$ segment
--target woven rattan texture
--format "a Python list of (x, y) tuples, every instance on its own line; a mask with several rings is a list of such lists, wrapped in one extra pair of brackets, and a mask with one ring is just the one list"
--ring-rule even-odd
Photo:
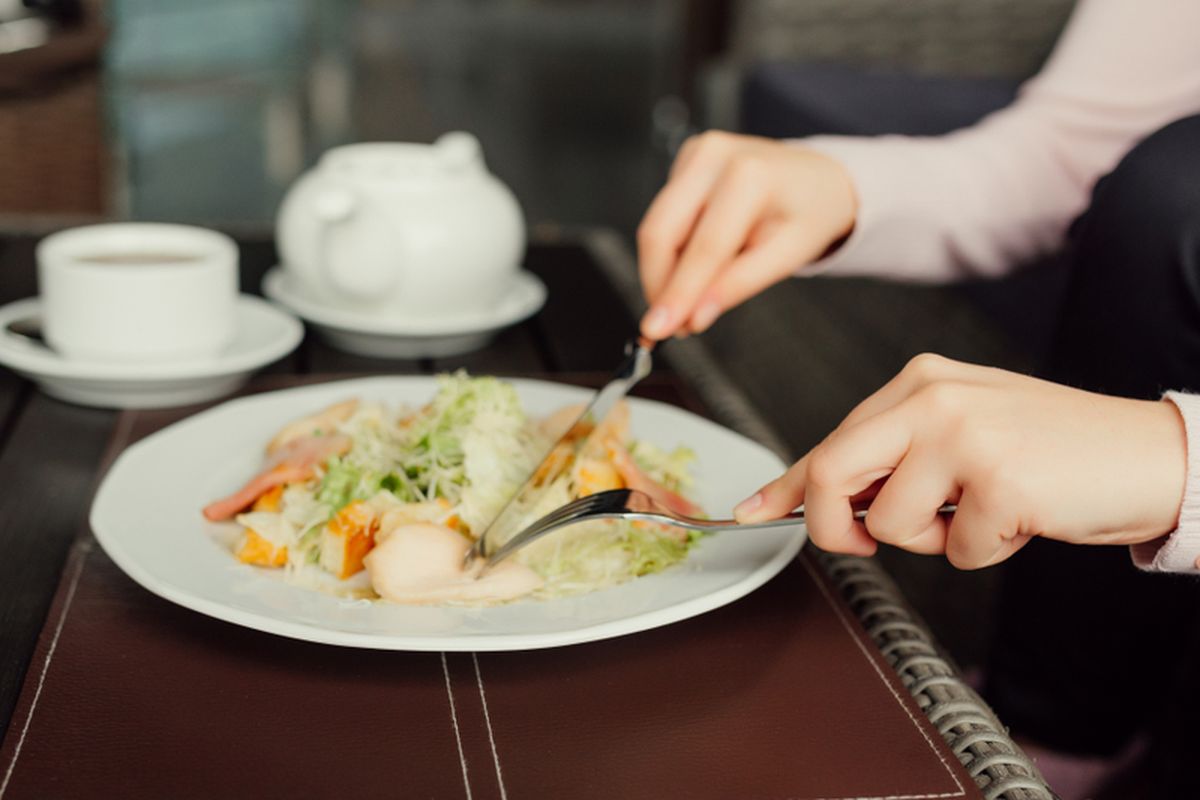
[[(823, 554), (820, 561), (871, 637), (989, 800), (1054, 800), (1055, 795), (985, 703), (960, 677), (946, 656), (939, 651), (927, 629), (908, 606), (894, 583), (873, 560)], [(696, 390), (707, 407), (720, 422), (760, 442), (788, 460), (796, 458), (734, 383), (729, 380), (698, 338), (664, 342), (662, 352), (673, 368)], [(643, 308), (634, 262), (622, 241), (615, 235), (595, 234), (590, 241), (591, 250), (632, 309)]]
[(65, 78), (37, 93), (0, 95), (0, 170), (0, 214), (101, 214), (105, 209), (105, 154), (102, 104), (99, 71), (87, 70)]
[(962, 682), (948, 660), (939, 652), (925, 628), (903, 601), (895, 584), (873, 560), (823, 554), (819, 560), (877, 645), (989, 800), (1041, 800), (1054, 797), (1036, 769), (1006, 734), (1002, 725), (979, 696)]

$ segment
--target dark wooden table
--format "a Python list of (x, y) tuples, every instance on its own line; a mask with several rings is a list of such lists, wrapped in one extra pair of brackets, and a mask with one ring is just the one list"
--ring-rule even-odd
[[(111, 434), (117, 412), (73, 406), (48, 397), (7, 370), (0, 368), (0, 523), (0, 619), (0, 731), (6, 729), (36, 638), (45, 618), (69, 546), (85, 518), (96, 476), (94, 472)], [(310, 333), (296, 352), (265, 370), (281, 374), (424, 374), (457, 369), (500, 374), (607, 373), (614, 368), (634, 323), (612, 286), (595, 268), (586, 250), (572, 242), (531, 247), (526, 266), (548, 284), (549, 300), (543, 311), (527, 322), (504, 331), (487, 350), (445, 359), (385, 360), (355, 356), (335, 350)], [(0, 236), (0, 305), (37, 294), (34, 251), (38, 236)], [(257, 294), (264, 274), (277, 262), (271, 239), (240, 238), (242, 290)]]
[[(112, 435), (118, 412), (78, 407), (49, 398), (4, 369), (0, 374), (0, 736), (8, 729), (72, 545), (84, 523), (101, 460)], [(422, 374), (464, 368), (476, 373), (546, 375), (593, 383), (609, 373), (635, 324), (628, 303), (629, 287), (600, 266), (596, 248), (575, 237), (540, 240), (530, 247), (525, 265), (548, 285), (549, 301), (537, 316), (502, 333), (488, 349), (458, 357), (407, 361), (369, 359), (335, 351), (310, 333), (296, 352), (265, 370), (282, 377), (369, 374)], [(811, 553), (790, 574), (807, 571), (814, 587), (843, 588), (850, 605), (834, 604), (825, 621), (840, 619), (866, 661), (905, 709), (922, 707), (933, 718), (942, 713), (963, 714), (963, 694), (907, 696), (903, 689), (920, 680), (936, 688), (959, 684), (951, 669), (929, 673), (937, 651), (928, 635), (904, 615), (901, 602), (866, 563), (820, 559)], [(1013, 798), (1040, 798), (1048, 794), (1026, 793), (1032, 781), (1004, 764), (1019, 763), (1019, 752), (999, 734), (980, 750), (976, 736), (953, 753), (969, 767), (973, 758), (989, 759), (992, 765), (971, 773), (978, 783), (996, 788), (997, 781), (1014, 780)], [(33, 235), (0, 235), (0, 304), (36, 294)], [(644, 638), (603, 650), (566, 649), (541, 661), (542, 666), (584, 680), (573, 652), (625, 662), (644, 649)], [(275, 262), (274, 248), (267, 238), (241, 237), (243, 290), (257, 293), (263, 275)], [(96, 589), (107, 603), (144, 603), (148, 595), (117, 576), (109, 563), (88, 580), (109, 570), (112, 586)], [(950, 745), (984, 727), (998, 727), (985, 711), (968, 710), (971, 718), (958, 727), (933, 720)], [(672, 384), (676, 402), (695, 407), (714, 404), (676, 377)], [(699, 647), (694, 657), (705, 658), (695, 637), (705, 628), (692, 628), (663, 639), (678, 651)], [(451, 674), (473, 686), (469, 661), (444, 660), (442, 666), (452, 704)], [(497, 702), (525, 703), (516, 682), (497, 684)], [(490, 658), (484, 667), (500, 676), (521, 668), (519, 659)], [(276, 640), (261, 635), (234, 632), (228, 635), (253, 650)], [(505, 792), (489, 718), (487, 731), (499, 785), (476, 793)], [(207, 625), (199, 616), (170, 607), (153, 613), (183, 614), (184, 625)], [(328, 647), (298, 650), (307, 659), (339, 658)], [(741, 627), (732, 609), (705, 625)], [(777, 588), (774, 599), (764, 596), (755, 608), (786, 601), (788, 588)], [(536, 770), (526, 776), (533, 786), (553, 784)], [(885, 666), (907, 658), (918, 666), (900, 665), (898, 675)], [(484, 698), (479, 662), (474, 662), (480, 701)], [(657, 380), (671, 380), (669, 366), (657, 368)], [(36, 656), (48, 663), (45, 634)], [(723, 689), (714, 685), (710, 701), (718, 706)], [(975, 796), (961, 787), (957, 793), (911, 796)], [(458, 747), (465, 780), (467, 763), (461, 740)], [(994, 757), (1005, 752), (1015, 754), (1008, 763)], [(886, 612), (873, 603), (881, 597), (888, 601)], [(584, 702), (581, 708), (594, 715), (600, 710)], [(514, 763), (513, 786), (523, 779)], [(849, 621), (857, 612), (867, 627)], [(938, 755), (943, 762), (954, 763), (954, 756)], [(617, 715), (609, 724), (630, 723)], [(77, 545), (74, 558), (88, 557)], [(933, 730), (927, 721), (917, 727)]]

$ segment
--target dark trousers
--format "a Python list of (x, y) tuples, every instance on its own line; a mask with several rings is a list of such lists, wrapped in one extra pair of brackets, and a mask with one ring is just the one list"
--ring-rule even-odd
[[(1132, 566), (1127, 548), (1077, 547), (1037, 540), (1011, 560), (1004, 573), (996, 642), (985, 693), (1012, 732), (1070, 752), (1106, 755), (1120, 751), (1140, 730), (1151, 733), (1164, 795), (1174, 797), (1173, 770), (1191, 772), (1200, 742), (1200, 578), (1141, 573)], [(1200, 391), (1200, 116), (1177, 121), (1140, 142), (1095, 188), (1090, 206), (1072, 227), (1070, 241), (1071, 272), (1053, 355), (1044, 376), (1077, 387), (1135, 398), (1157, 398), (1166, 389)]]

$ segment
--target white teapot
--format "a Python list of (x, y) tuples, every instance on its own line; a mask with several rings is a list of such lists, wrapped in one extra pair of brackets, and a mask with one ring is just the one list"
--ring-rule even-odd
[(363, 143), (334, 148), (324, 153), (315, 167), (297, 180), (284, 199), (277, 218), (277, 243), (289, 281), (316, 302), (376, 314), (424, 317), (485, 311), (503, 297), (516, 278), (524, 251), (525, 233), (522, 213), (513, 194), (485, 168), (478, 139), (462, 131), (445, 134), (432, 145), (405, 143)]

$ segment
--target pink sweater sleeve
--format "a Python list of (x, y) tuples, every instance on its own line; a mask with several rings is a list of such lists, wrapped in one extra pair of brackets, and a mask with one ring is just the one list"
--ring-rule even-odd
[(1137, 141), (1175, 119), (1200, 112), (1200, 2), (1196, 0), (1156, 0), (1150, 4), (1122, 0), (1081, 0), (1043, 72), (1023, 86), (1016, 102), (972, 127), (941, 137), (815, 137), (799, 141), (839, 159), (852, 175), (859, 201), (859, 215), (850, 238), (828, 258), (803, 269), (803, 274), (829, 272), (929, 281), (1002, 274), (1030, 258), (1060, 246), (1068, 223), (1084, 208), (1095, 180), (1110, 170)]
[(1131, 553), (1135, 564), (1144, 570), (1195, 573), (1200, 573), (1200, 395), (1166, 392), (1165, 397), (1177, 407), (1183, 419), (1187, 438), (1187, 476), (1177, 529), (1167, 536), (1154, 541), (1132, 546)]

